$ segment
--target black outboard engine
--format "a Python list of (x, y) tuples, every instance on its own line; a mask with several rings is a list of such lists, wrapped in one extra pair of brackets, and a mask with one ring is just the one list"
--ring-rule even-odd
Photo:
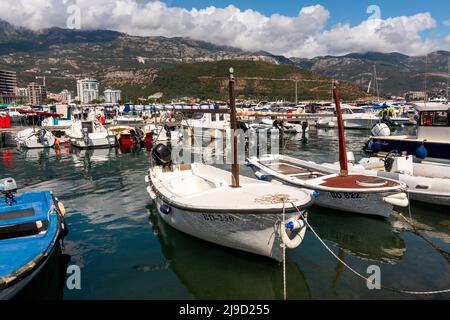
[(44, 144), (46, 140), (46, 130), (42, 128), (40, 128), (37, 133), (38, 142), (42, 144)]
[(275, 120), (273, 123), (273, 127), (275, 127), (277, 129), (282, 129), (283, 123), (283, 121), (279, 120)]
[(152, 151), (152, 157), (157, 165), (160, 166), (167, 167), (165, 166), (170, 166), (172, 162), (171, 149), (167, 146), (163, 144), (159, 143)]
[(238, 121), (237, 124), (237, 128), (243, 131), (244, 133), (248, 131), (249, 129), (247, 125), (245, 125), (247, 124), (241, 121)]
[(172, 134), (169, 126), (168, 125), (164, 125), (164, 127), (163, 127), (165, 131), (166, 135), (166, 136), (170, 141), (171, 137), (171, 133)]
[(17, 186), (16, 181), (12, 178), (6, 178), (8, 179), (1, 180), (0, 183), (0, 190), (1, 194), (3, 194), (5, 198), (5, 203), (11, 206), (12, 206), (13, 203), (17, 203), (18, 202), (14, 199), (14, 195), (17, 191)]
[(307, 121), (303, 121), (302, 124), (302, 130), (304, 133), (307, 129), (309, 125)]

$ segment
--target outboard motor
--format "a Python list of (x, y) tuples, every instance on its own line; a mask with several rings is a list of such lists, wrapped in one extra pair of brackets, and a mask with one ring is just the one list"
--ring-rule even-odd
[(170, 141), (171, 137), (171, 131), (169, 126), (168, 125), (164, 125), (164, 127), (163, 127), (165, 131), (166, 135), (166, 136)]
[(248, 126), (243, 122), (242, 121), (238, 121), (237, 123), (238, 131), (239, 129), (241, 130), (245, 133), (246, 132), (249, 130)]
[(390, 136), (391, 132), (389, 127), (387, 124), (383, 123), (377, 123), (372, 127), (371, 132), (374, 137), (389, 136)]
[(303, 121), (302, 124), (302, 131), (305, 132), (306, 132), (306, 129), (307, 131), (309, 125), (307, 121)]
[(159, 143), (152, 151), (152, 157), (157, 165), (165, 167), (170, 166), (172, 162), (171, 149), (167, 146), (163, 144)]
[(283, 125), (283, 121), (279, 120), (275, 120), (273, 123), (273, 127), (275, 127), (275, 128), (280, 130), (281, 129)]
[(5, 203), (11, 206), (12, 206), (13, 203), (17, 203), (18, 202), (14, 199), (14, 195), (17, 191), (17, 186), (16, 181), (12, 178), (6, 178), (8, 179), (1, 180), (0, 183), (0, 192), (4, 195), (5, 199)]
[(44, 144), (47, 139), (46, 138), (46, 130), (42, 128), (40, 128), (37, 133), (37, 138), (39, 143)]

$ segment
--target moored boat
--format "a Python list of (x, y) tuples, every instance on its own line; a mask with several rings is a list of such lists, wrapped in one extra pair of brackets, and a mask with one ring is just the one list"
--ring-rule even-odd
[(44, 128), (29, 128), (21, 131), (17, 133), (16, 139), (18, 146), (29, 149), (50, 148), (54, 146), (56, 139), (52, 132)]
[[(171, 149), (161, 144), (155, 147), (152, 152), (152, 157), (156, 165), (150, 168), (146, 180), (149, 184), (147, 191), (156, 204), (158, 213), (165, 222), (180, 231), (207, 241), (224, 246), (268, 257), (280, 261), (284, 258), (282, 244), (289, 248), (297, 248), (302, 242), (306, 232), (306, 209), (314, 203), (312, 193), (290, 187), (240, 176), (237, 152), (237, 136), (233, 135), (233, 158), (232, 173), (212, 166), (199, 163), (187, 164), (173, 164), (171, 157)], [(231, 130), (237, 130), (237, 124), (234, 94), (234, 77), (230, 69), (230, 90)]]
[(345, 141), (345, 135), (340, 105), (339, 93), (335, 87), (334, 92), (338, 121), (339, 136), (340, 172), (330, 174), (328, 169), (316, 163), (297, 159), (284, 155), (270, 155), (259, 157), (252, 157), (247, 160), (258, 177), (263, 179), (269, 177), (286, 184), (318, 191), (321, 195), (317, 200), (317, 205), (333, 209), (344, 211), (384, 217), (389, 217), (394, 206), (406, 207), (409, 203), (406, 193), (406, 185), (393, 179), (375, 177), (368, 175), (349, 173)]
[(64, 221), (64, 208), (49, 191), (35, 192), (29, 192), (16, 196), (17, 186), (13, 179), (9, 178), (0, 182), (0, 189), (5, 199), (0, 204), (0, 300), (13, 298), (36, 276), (45, 265), (55, 248), (59, 240), (67, 234), (67, 228)]
[(415, 136), (373, 136), (366, 144), (365, 151), (369, 153), (388, 153), (395, 150), (424, 159), (435, 161), (450, 161), (450, 106), (445, 104), (432, 104), (428, 106), (417, 106), (416, 109), (419, 113), (419, 117), (417, 133)]
[(107, 130), (99, 121), (95, 120), (77, 120), (72, 124), (70, 128), (65, 131), (66, 134), (69, 138), (72, 145), (79, 148), (105, 148), (112, 147), (116, 145), (116, 136), (112, 133)]

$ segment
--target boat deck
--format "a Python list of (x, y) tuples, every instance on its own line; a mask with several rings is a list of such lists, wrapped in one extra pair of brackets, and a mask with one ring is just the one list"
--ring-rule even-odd
[(393, 187), (401, 185), (395, 181), (383, 179), (383, 178), (367, 176), (363, 175), (350, 175), (346, 177), (342, 176), (338, 176), (326, 179), (324, 181), (321, 185), (322, 186), (333, 188), (358, 189), (370, 189), (384, 187)]
[(274, 161), (269, 161), (261, 162), (263, 165), (281, 174), (301, 179), (312, 179), (317, 178), (324, 175), (323, 174), (300, 166), (284, 160), (280, 159)]

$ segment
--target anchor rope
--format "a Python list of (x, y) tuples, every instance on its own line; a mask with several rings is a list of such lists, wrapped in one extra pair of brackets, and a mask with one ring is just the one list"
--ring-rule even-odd
[[(357, 271), (336, 255), (333, 251), (320, 237), (312, 227), (306, 219), (304, 219), (306, 224), (314, 235), (329, 253), (341, 263), (349, 270), (357, 276), (362, 279), (368, 283), (372, 281)], [(450, 289), (439, 290), (433, 291), (413, 291), (394, 288), (389, 286), (381, 285), (381, 288), (390, 291), (397, 293), (406, 295), (425, 296), (437, 295), (439, 294), (450, 293)], [(291, 204), (298, 212), (303, 218), (303, 215), (296, 205), (292, 202)]]

